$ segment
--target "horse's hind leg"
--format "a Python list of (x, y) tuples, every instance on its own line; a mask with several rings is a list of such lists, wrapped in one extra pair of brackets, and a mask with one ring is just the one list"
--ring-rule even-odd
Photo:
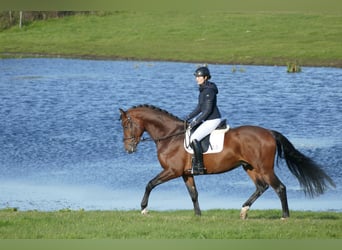
[(260, 178), (258, 178), (258, 176), (252, 166), (248, 165), (244, 165), (243, 167), (244, 169), (255, 184), (256, 188), (255, 192), (254, 192), (242, 206), (242, 208), (240, 214), (240, 218), (242, 219), (246, 219), (247, 217), (247, 213), (249, 209), (256, 200), (268, 189), (269, 185), (266, 183)]
[(267, 190), (269, 186), (265, 183), (259, 182), (261, 183), (256, 184), (256, 189), (255, 191), (250, 197), (242, 206), (242, 208), (240, 214), (240, 218), (242, 219), (246, 219), (247, 217), (247, 213), (249, 209), (256, 200)]
[(194, 206), (195, 215), (201, 216), (201, 212), (198, 201), (198, 194), (195, 183), (194, 178), (195, 177), (191, 176), (183, 175), (183, 179), (185, 183), (191, 198)]
[(270, 185), (274, 189), (280, 199), (282, 208), (282, 219), (289, 217), (289, 212), (287, 199), (286, 188), (285, 186), (278, 178), (273, 172), (267, 175), (265, 175), (261, 178), (250, 165), (245, 165), (244, 168), (249, 176), (254, 182), (256, 186), (256, 190), (247, 201), (243, 204), (240, 215), (241, 218), (244, 219), (247, 217), (247, 213), (250, 206), (254, 203), (256, 199), (260, 197), (268, 188)]
[(282, 219), (288, 218), (289, 216), (289, 211), (287, 197), (286, 188), (284, 184), (280, 181), (278, 177), (274, 174), (271, 179), (270, 182), (270, 184), (277, 194), (281, 202), (282, 210)]

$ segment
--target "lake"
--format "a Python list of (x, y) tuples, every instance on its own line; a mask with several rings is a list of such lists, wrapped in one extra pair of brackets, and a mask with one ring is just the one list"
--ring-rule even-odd
[[(63, 209), (108, 210), (124, 210), (139, 209), (146, 183), (161, 171), (154, 142), (141, 142), (136, 153), (128, 155), (124, 150), (118, 109), (146, 103), (160, 107), (182, 118), (196, 106), (198, 92), (193, 73), (198, 65), (193, 63), (63, 59), (59, 58), (29, 58), (25, 59), (0, 59), (0, 208), (13, 207), (23, 210), (53, 211)], [(287, 137), (299, 150), (319, 163), (336, 183), (336, 189), (330, 189), (322, 196), (312, 199), (306, 198), (295, 178), (282, 162), (274, 171), (287, 187), (290, 210), (342, 211), (342, 108), (342, 69), (323, 67), (302, 67), (302, 73), (287, 73), (285, 66), (214, 65), (209, 65), (213, 81), (219, 87), (218, 104), (223, 117), (227, 119), (231, 127), (248, 124), (261, 126), (279, 131)], [(241, 167), (230, 172), (218, 175), (195, 177), (201, 209), (238, 209), (254, 191), (254, 185)], [(182, 179), (176, 179), (155, 188), (151, 193), (149, 209), (156, 210), (192, 209), (192, 203)], [(253, 205), (252, 209), (280, 209), (280, 201), (271, 187)]]

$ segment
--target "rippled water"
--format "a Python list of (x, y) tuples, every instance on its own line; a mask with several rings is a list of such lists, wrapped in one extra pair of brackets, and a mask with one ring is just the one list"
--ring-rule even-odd
[[(139, 145), (137, 154), (128, 155), (124, 152), (118, 108), (127, 109), (134, 105), (146, 103), (160, 107), (180, 117), (185, 116), (197, 103), (197, 87), (192, 74), (197, 65), (191, 63), (81, 60), (71, 59), (2, 59), (0, 66), (0, 208), (17, 207), (21, 210), (55, 210), (67, 208), (74, 209), (139, 209), (146, 183), (161, 171), (156, 155), (155, 146), (152, 142), (144, 142)], [(324, 195), (314, 199), (306, 199), (297, 182), (282, 163), (275, 172), (287, 187), (290, 209), (342, 211), (342, 176), (341, 172), (342, 162), (342, 100), (342, 70), (334, 68), (320, 68), (302, 67), (303, 73), (288, 74), (285, 67), (209, 65), (214, 81), (219, 87), (218, 101), (222, 115), (228, 119), (230, 126), (253, 124), (277, 130), (287, 136), (299, 150), (321, 163), (327, 173), (333, 178), (337, 185), (336, 189), (331, 189)], [(239, 208), (254, 190), (254, 185), (242, 169), (238, 168), (232, 172), (211, 176), (197, 176), (196, 181), (199, 192), (199, 201), (202, 209), (221, 208)], [(157, 187), (151, 194), (150, 209), (164, 210), (171, 209), (192, 209), (192, 204), (182, 180), (176, 179)], [(253, 208), (280, 208), (280, 202), (271, 188), (254, 204)]]

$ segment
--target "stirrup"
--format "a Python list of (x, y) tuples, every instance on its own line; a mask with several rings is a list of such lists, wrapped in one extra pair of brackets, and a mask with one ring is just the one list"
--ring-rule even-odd
[(205, 174), (206, 172), (206, 168), (202, 167), (198, 168), (199, 167), (192, 167), (190, 171), (190, 173), (194, 175), (198, 175)]

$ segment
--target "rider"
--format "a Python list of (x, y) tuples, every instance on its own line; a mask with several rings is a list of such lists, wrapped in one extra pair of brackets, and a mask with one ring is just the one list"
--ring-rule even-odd
[(199, 86), (199, 92), (198, 103), (196, 107), (190, 114), (186, 116), (185, 120), (188, 122), (193, 119), (188, 127), (193, 128), (199, 125), (193, 133), (190, 138), (190, 144), (194, 152), (192, 163), (192, 167), (191, 174), (204, 174), (205, 170), (203, 163), (202, 147), (199, 142), (206, 136), (212, 132), (221, 122), (221, 115), (217, 106), (217, 99), (218, 89), (215, 83), (208, 81), (211, 77), (209, 69), (206, 67), (198, 67), (194, 74), (197, 82)]

